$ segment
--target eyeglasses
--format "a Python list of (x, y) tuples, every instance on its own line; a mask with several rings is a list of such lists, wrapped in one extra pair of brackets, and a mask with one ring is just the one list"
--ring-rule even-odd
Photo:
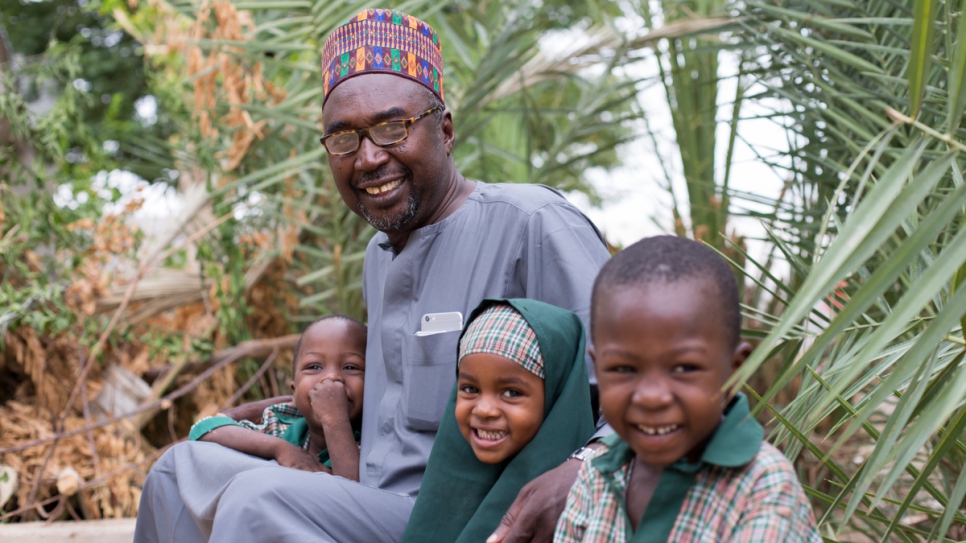
[(374, 144), (380, 147), (387, 147), (407, 139), (409, 135), (409, 127), (422, 118), (435, 112), (444, 110), (441, 106), (436, 106), (414, 117), (403, 120), (383, 122), (370, 127), (356, 130), (349, 130), (326, 134), (319, 139), (329, 154), (333, 156), (342, 156), (354, 153), (360, 148), (362, 136), (367, 135)]

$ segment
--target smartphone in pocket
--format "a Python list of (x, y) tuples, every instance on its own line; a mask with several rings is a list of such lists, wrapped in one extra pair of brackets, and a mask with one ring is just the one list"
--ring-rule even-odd
[(424, 314), (420, 321), (420, 329), (415, 336), (423, 336), (447, 332), (462, 330), (463, 324), (463, 317), (461, 312), (455, 311), (453, 312), (430, 313)]

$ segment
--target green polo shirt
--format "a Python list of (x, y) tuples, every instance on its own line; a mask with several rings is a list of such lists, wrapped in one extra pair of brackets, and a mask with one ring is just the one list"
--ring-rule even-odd
[[(725, 418), (718, 427), (698, 462), (690, 463), (684, 457), (663, 470), (654, 493), (638, 525), (648, 527), (634, 533), (629, 540), (634, 543), (663, 543), (667, 541), (683, 504), (700, 469), (708, 465), (735, 468), (746, 465), (754, 459), (760, 448), (764, 435), (762, 426), (751, 417), (747, 398), (739, 392), (725, 410)], [(607, 476), (607, 483), (622, 502), (623, 508), (627, 512), (625, 492), (613, 476), (632, 460), (636, 453), (616, 433), (602, 440), (610, 450), (592, 461), (594, 467)]]

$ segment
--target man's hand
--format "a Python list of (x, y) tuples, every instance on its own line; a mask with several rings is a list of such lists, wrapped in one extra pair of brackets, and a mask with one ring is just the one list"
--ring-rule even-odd
[(329, 379), (325, 379), (320, 382), (316, 383), (309, 392), (310, 403), (317, 419), (326, 427), (334, 423), (348, 421), (348, 400), (344, 382)]
[(582, 462), (575, 460), (568, 460), (559, 466), (535, 479), (522, 488), (516, 499), (502, 519), (495, 532), (487, 539), (485, 543), (514, 543), (547, 542), (552, 540), (557, 521), (564, 509), (567, 495), (577, 476)]
[(267, 407), (280, 403), (287, 403), (292, 401), (292, 396), (281, 396), (270, 398), (263, 400), (244, 404), (224, 410), (222, 413), (236, 421), (247, 420), (254, 422), (259, 423), (263, 412)]
[(284, 442), (276, 448), (275, 459), (279, 465), (283, 466), (311, 472), (329, 471), (324, 465), (320, 463), (317, 457), (295, 445), (287, 442)]

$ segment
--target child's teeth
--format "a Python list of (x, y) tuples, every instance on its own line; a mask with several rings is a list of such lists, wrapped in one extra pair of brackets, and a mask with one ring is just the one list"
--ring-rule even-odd
[(493, 441), (498, 440), (507, 435), (507, 431), (489, 431), (477, 429), (477, 433), (480, 437), (484, 439)]
[(673, 431), (677, 429), (679, 425), (672, 425), (657, 427), (646, 426), (642, 425), (638, 425), (638, 428), (644, 433), (650, 435), (664, 435)]

